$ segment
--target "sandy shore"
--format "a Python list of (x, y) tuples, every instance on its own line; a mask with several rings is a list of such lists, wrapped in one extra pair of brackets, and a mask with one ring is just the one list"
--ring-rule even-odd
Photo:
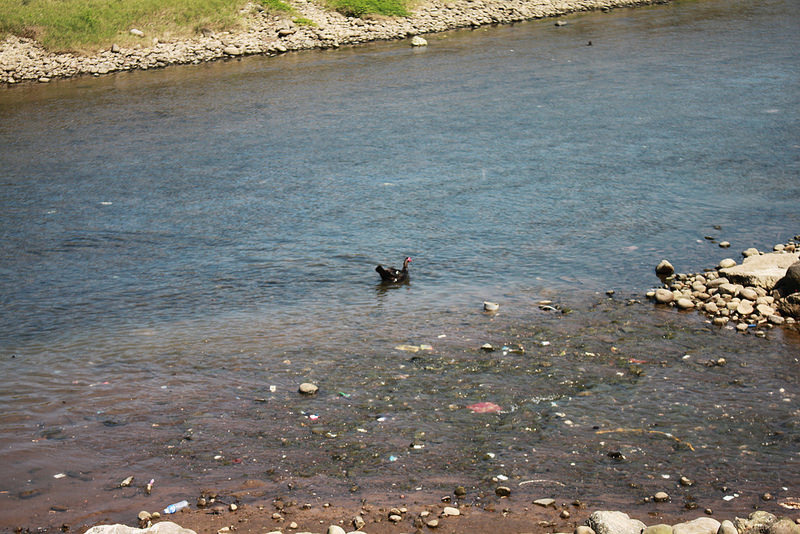
[(207, 31), (190, 40), (162, 42), (160, 36), (143, 34), (137, 39), (141, 41), (129, 49), (116, 44), (93, 55), (57, 54), (49, 53), (32, 40), (10, 36), (0, 43), (0, 83), (8, 85), (26, 81), (48, 82), (53, 79), (87, 75), (99, 75), (128, 70), (144, 70), (182, 64), (192, 64), (247, 55), (276, 55), (290, 51), (331, 48), (379, 40), (407, 39), (419, 35), (459, 28), (510, 23), (547, 17), (553, 17), (580, 11), (601, 10), (665, 2), (658, 0), (423, 0), (410, 17), (393, 19), (385, 18), (366, 19), (346, 17), (324, 9), (314, 0), (291, 0), (296, 16), (313, 21), (313, 25), (295, 23), (291, 17), (267, 14), (250, 5), (243, 13), (245, 23), (242, 31), (214, 33)]

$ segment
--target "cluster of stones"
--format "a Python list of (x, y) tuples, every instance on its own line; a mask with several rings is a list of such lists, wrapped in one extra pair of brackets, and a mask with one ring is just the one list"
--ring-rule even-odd
[[(656, 273), (665, 281), (664, 286), (647, 292), (647, 297), (659, 304), (673, 306), (683, 310), (696, 309), (706, 314), (714, 326), (731, 327), (743, 333), (752, 332), (760, 336), (766, 335), (764, 330), (781, 324), (794, 324), (800, 314), (800, 290), (795, 279), (800, 273), (800, 246), (795, 242), (800, 240), (800, 236), (795, 236), (795, 240), (785, 244), (776, 245), (772, 253), (764, 254), (753, 248), (743, 251), (744, 261), (740, 266), (731, 258), (723, 259), (716, 268), (693, 274), (678, 274), (667, 260), (663, 260), (656, 268)], [(750, 270), (747, 266), (766, 265), (770, 268)]]
[(662, 524), (647, 526), (641, 521), (630, 518), (627, 514), (616, 511), (598, 511), (591, 514), (587, 522), (587, 526), (579, 526), (573, 534), (800, 534), (800, 524), (788, 518), (778, 518), (773, 514), (763, 511), (752, 512), (747, 518), (736, 518), (732, 521), (726, 520), (720, 522), (710, 517), (701, 517), (694, 520), (673, 525)]
[(191, 64), (246, 55), (274, 55), (297, 50), (335, 48), (340, 46), (379, 40), (405, 39), (423, 34), (459, 28), (501, 23), (509, 23), (588, 10), (607, 10), (612, 8), (654, 3), (662, 0), (425, 0), (418, 5), (411, 16), (394, 18), (365, 18), (347, 17), (324, 8), (319, 0), (288, 0), (297, 13), (293, 16), (274, 16), (252, 3), (242, 12), (247, 22), (243, 31), (214, 33), (209, 31), (190, 39), (162, 43), (157, 36), (151, 36), (136, 28), (131, 28), (130, 33), (139, 43), (129, 47), (114, 45), (109, 49), (93, 55), (77, 55), (69, 53), (50, 53), (30, 39), (11, 36), (0, 42), (0, 83), (11, 84), (28, 80), (47, 82), (54, 78), (101, 74), (139, 69), (144, 70), (179, 64)]

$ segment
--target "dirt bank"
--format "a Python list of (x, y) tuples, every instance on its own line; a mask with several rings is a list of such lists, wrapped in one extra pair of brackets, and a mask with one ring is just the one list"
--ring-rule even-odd
[[(143, 34), (134, 47), (126, 48), (116, 45), (92, 55), (47, 52), (33, 40), (11, 36), (0, 43), (0, 84), (12, 84), (25, 81), (47, 82), (52, 79), (86, 75), (99, 75), (126, 70), (160, 68), (172, 65), (196, 63), (253, 54), (272, 55), (299, 50), (337, 47), (379, 40), (407, 39), (413, 36), (459, 28), (508, 23), (567, 14), (574, 12), (660, 3), (664, 0), (425, 0), (418, 5), (412, 16), (404, 18), (378, 18), (372, 19), (350, 18), (327, 10), (314, 0), (291, 0), (297, 14), (292, 17), (269, 14), (251, 6), (244, 10), (245, 23), (242, 31), (214, 33), (207, 31), (193, 39), (160, 43), (159, 36)], [(311, 20), (313, 24), (293, 22), (304, 19)]]

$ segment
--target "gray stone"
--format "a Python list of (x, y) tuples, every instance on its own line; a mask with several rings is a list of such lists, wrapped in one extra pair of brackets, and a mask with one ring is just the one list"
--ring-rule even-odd
[(758, 294), (754, 289), (749, 287), (745, 287), (739, 292), (739, 296), (746, 299), (754, 301), (758, 298)]
[(617, 511), (597, 511), (592, 513), (587, 521), (587, 525), (593, 529), (598, 534), (640, 534), (642, 530), (646, 528), (645, 524), (638, 520), (630, 518), (627, 514)]
[(663, 304), (668, 304), (674, 300), (674, 296), (672, 292), (668, 290), (663, 288), (658, 288), (655, 293), (655, 298), (656, 302)]
[(730, 520), (723, 520), (716, 534), (738, 534), (736, 528)]
[(411, 40), (411, 46), (418, 47), (423, 47), (428, 45), (427, 40), (420, 36), (414, 36)]
[(726, 284), (730, 282), (727, 278), (723, 277), (718, 277), (716, 278), (708, 281), (706, 285), (710, 288), (716, 288), (722, 285), (722, 284)]
[(736, 312), (741, 316), (746, 316), (752, 314), (754, 310), (753, 306), (751, 302), (747, 300), (743, 300), (737, 305)]
[(554, 506), (555, 504), (555, 499), (549, 498), (541, 498), (543, 499), (538, 499), (533, 501), (533, 503), (538, 505), (540, 506), (547, 507)]
[(672, 526), (665, 524), (658, 524), (656, 525), (652, 525), (645, 528), (642, 534), (672, 534)]
[(736, 517), (733, 522), (736, 529), (739, 534), (768, 534), (770, 526), (778, 520), (773, 514), (763, 511), (758, 511), (751, 513), (747, 519), (745, 519)]
[(311, 395), (315, 394), (318, 390), (317, 386), (311, 383), (302, 383), (299, 387), (299, 393), (306, 395)]
[(235, 46), (228, 46), (223, 49), (223, 52), (227, 55), (233, 56), (237, 56), (242, 55), (242, 53), (241, 49)]
[(753, 256), (754, 255), (758, 255), (759, 253), (758, 249), (752, 247), (743, 251), (742, 254), (745, 257)]
[(656, 274), (662, 276), (668, 276), (674, 274), (675, 271), (673, 266), (668, 260), (664, 259), (656, 266)]
[(738, 294), (739, 288), (736, 284), (728, 283), (723, 283), (718, 286), (719, 292), (726, 295), (732, 295), (734, 296)]
[(741, 264), (727, 268), (721, 268), (720, 273), (734, 282), (749, 286), (755, 286), (770, 290), (786, 275), (788, 268), (800, 259), (800, 253), (769, 253), (768, 254), (748, 256)]
[(717, 534), (721, 524), (715, 519), (708, 517), (701, 517), (690, 521), (674, 525), (673, 530), (673, 534)]
[(772, 524), (769, 528), (769, 534), (800, 534), (800, 525), (787, 518), (781, 518), (781, 519)]
[(718, 269), (722, 270), (727, 268), (731, 268), (735, 266), (736, 265), (736, 261), (731, 258), (726, 258), (722, 260), (721, 260), (718, 265)]
[(130, 34), (138, 37), (142, 37), (144, 36), (144, 32), (141, 31), (141, 30), (134, 28), (130, 30)]
[(136, 528), (121, 524), (107, 525), (101, 525), (95, 526), (87, 530), (85, 534), (196, 534), (195, 531), (181, 527), (175, 523), (167, 521), (158, 523), (145, 529)]
[(775, 289), (777, 289), (781, 295), (788, 295), (793, 293), (800, 292), (800, 262), (796, 262), (788, 267), (785, 275), (776, 284)]
[(664, 502), (669, 501), (670, 497), (667, 493), (662, 491), (663, 492), (657, 492), (654, 496), (654, 500), (657, 502)]
[(444, 516), (459, 516), (460, 512), (458, 508), (452, 507), (444, 507), (442, 514)]
[(706, 312), (710, 314), (716, 314), (718, 311), (718, 306), (713, 302), (706, 302), (703, 307)]
[(345, 530), (341, 527), (337, 525), (330, 525), (327, 530), (325, 534), (347, 534)]
[(796, 318), (800, 318), (800, 293), (794, 293), (778, 301), (778, 309), (784, 317)]
[(678, 308), (683, 309), (691, 309), (695, 307), (694, 303), (690, 298), (686, 298), (685, 297), (678, 299), (677, 304)]
[(724, 248), (729, 248), (731, 244), (727, 241), (722, 241), (719, 243), (719, 247)]
[(765, 317), (769, 317), (775, 314), (775, 310), (771, 306), (764, 304), (756, 304), (756, 311), (761, 315)]
[(590, 527), (583, 525), (576, 527), (573, 533), (574, 534), (596, 534), (596, 532)]

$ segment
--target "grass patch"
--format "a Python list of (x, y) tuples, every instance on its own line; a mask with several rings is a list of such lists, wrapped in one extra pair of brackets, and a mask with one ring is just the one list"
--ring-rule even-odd
[(409, 16), (410, 13), (408, 9), (406, 0), (328, 0), (328, 5), (333, 9), (346, 16), (353, 17), (363, 17), (369, 15), (398, 16)]
[(187, 37), (202, 28), (215, 30), (234, 27), (240, 19), (239, 12), (246, 0), (0, 0), (0, 37), (8, 33), (35, 39), (48, 49), (57, 51), (68, 50), (86, 51), (107, 46), (114, 42), (130, 42), (129, 30), (134, 27), (143, 30), (148, 37)]
[(261, 0), (260, 3), (262, 7), (266, 10), (270, 12), (277, 13), (292, 13), (295, 11), (293, 7), (286, 3), (281, 0)]
[(304, 17), (299, 16), (293, 18), (293, 22), (298, 25), (301, 26), (316, 26), (315, 22), (309, 19)]

